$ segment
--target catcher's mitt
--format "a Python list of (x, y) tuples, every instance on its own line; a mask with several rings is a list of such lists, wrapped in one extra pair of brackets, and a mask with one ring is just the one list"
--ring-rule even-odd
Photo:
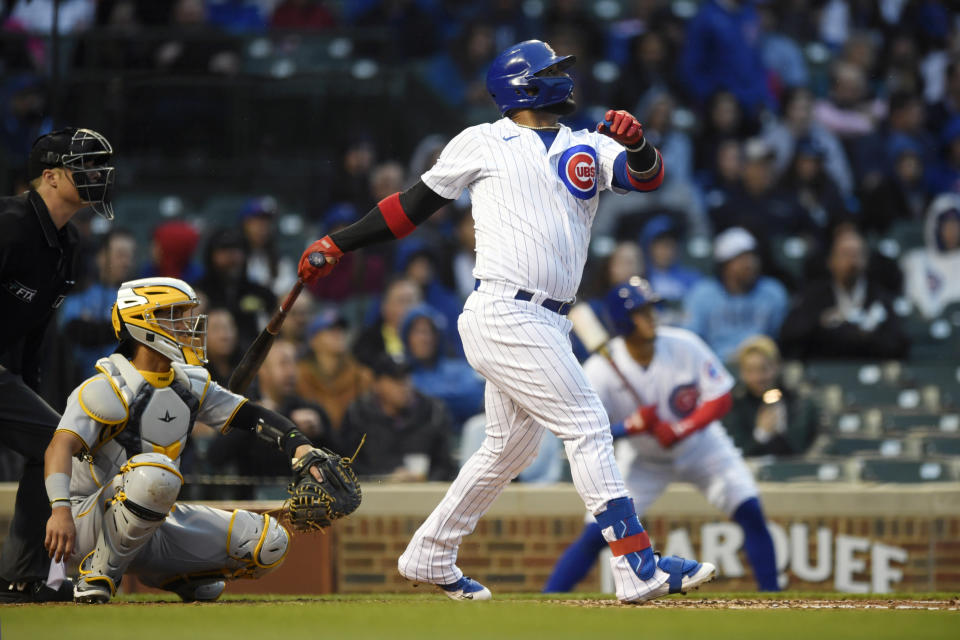
[[(293, 468), (294, 478), (288, 489), (291, 495), (287, 502), (287, 511), (290, 524), (295, 530), (306, 531), (321, 529), (330, 526), (332, 522), (348, 515), (357, 509), (361, 502), (362, 492), (356, 475), (351, 466), (353, 459), (342, 457), (328, 450), (314, 448), (296, 461)], [(309, 470), (314, 466), (320, 471), (323, 481), (319, 483)]]

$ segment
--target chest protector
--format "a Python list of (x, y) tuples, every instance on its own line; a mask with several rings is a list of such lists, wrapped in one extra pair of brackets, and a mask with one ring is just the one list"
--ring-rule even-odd
[(202, 395), (198, 395), (188, 376), (176, 363), (172, 364), (174, 378), (167, 387), (155, 387), (145, 380), (138, 370), (122, 355), (115, 354), (98, 362), (98, 369), (111, 378), (128, 406), (128, 418), (124, 429), (115, 436), (115, 442), (124, 448), (128, 458), (141, 453), (162, 453), (179, 464), (179, 457), (195, 422), (200, 407)]

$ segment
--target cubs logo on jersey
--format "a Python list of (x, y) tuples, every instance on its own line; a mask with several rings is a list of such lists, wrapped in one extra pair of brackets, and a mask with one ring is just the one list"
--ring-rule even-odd
[(597, 192), (598, 169), (597, 154), (596, 150), (588, 145), (577, 145), (565, 151), (560, 157), (558, 165), (558, 173), (561, 180), (572, 195), (580, 199), (586, 200), (595, 196)]
[(678, 418), (682, 419), (688, 416), (696, 409), (700, 394), (698, 387), (695, 383), (691, 383), (676, 386), (669, 395), (669, 405), (671, 410)]

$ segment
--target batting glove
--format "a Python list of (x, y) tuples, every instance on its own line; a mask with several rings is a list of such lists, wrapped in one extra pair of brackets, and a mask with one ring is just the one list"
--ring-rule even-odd
[(651, 428), (651, 432), (663, 448), (670, 448), (679, 441), (685, 438), (698, 430), (690, 421), (680, 421), (678, 422), (659, 422)]
[[(298, 277), (307, 284), (314, 282), (318, 279), (329, 274), (342, 256), (342, 252), (328, 235), (311, 244), (303, 253), (298, 265)], [(310, 255), (318, 252), (324, 259), (324, 264), (318, 265), (311, 262)]]
[(641, 123), (632, 115), (628, 112), (623, 110), (607, 110), (604, 121), (597, 124), (597, 131), (610, 137), (628, 149), (636, 149), (640, 147), (643, 140), (643, 131)]
[(660, 422), (657, 414), (655, 404), (638, 408), (634, 413), (629, 416), (621, 423), (611, 425), (611, 433), (615, 439), (621, 437), (633, 435), (648, 431)]

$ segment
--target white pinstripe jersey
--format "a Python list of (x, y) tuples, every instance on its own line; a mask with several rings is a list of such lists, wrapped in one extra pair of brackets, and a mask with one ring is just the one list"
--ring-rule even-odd
[[(701, 403), (715, 399), (730, 391), (734, 385), (734, 381), (717, 357), (697, 335), (682, 328), (658, 327), (655, 342), (654, 358), (645, 369), (630, 355), (622, 338), (616, 338), (609, 343), (611, 356), (641, 399), (644, 405), (656, 405), (660, 420), (679, 421), (688, 416)], [(636, 401), (604, 357), (595, 354), (584, 363), (585, 373), (600, 397), (612, 422), (622, 421), (636, 410)]]
[(606, 136), (586, 130), (574, 131), (562, 125), (548, 151), (536, 131), (518, 125), (506, 117), (497, 121), (467, 128), (446, 145), (435, 165), (422, 176), (422, 182), (444, 198), (456, 199), (464, 188), (469, 189), (475, 223), (477, 261), (472, 275), (482, 280), (505, 283), (558, 300), (571, 300), (578, 289), (588, 251), (591, 227), (597, 208), (599, 190), (610, 189), (626, 193), (612, 184), (614, 161), (623, 150), (622, 146)]

